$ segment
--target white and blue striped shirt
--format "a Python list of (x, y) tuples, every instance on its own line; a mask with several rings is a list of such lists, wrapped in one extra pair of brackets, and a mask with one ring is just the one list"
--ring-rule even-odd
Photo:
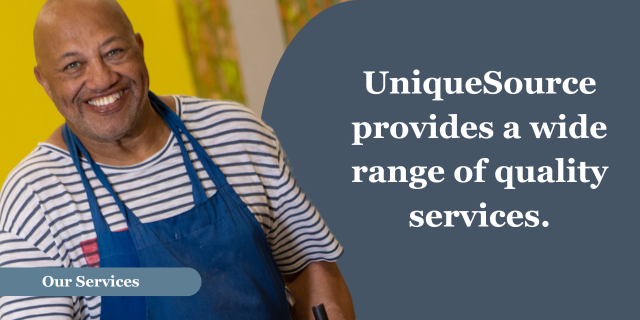
[[(336, 261), (344, 250), (332, 235), (316, 210), (296, 185), (280, 145), (272, 130), (246, 108), (233, 102), (205, 100), (183, 96), (175, 96), (177, 111), (189, 130), (206, 150), (262, 226), (279, 269), (284, 274), (297, 273), (312, 261)], [(88, 251), (96, 237), (84, 187), (68, 152), (46, 143), (42, 143), (7, 176), (0, 195), (0, 267), (95, 267), (99, 265), (98, 253)], [(144, 224), (175, 216), (194, 207), (192, 189), (176, 139), (172, 134), (163, 149), (142, 163), (127, 167), (101, 166), (115, 190), (123, 201)], [(5, 319), (98, 319), (100, 315), (100, 297), (0, 297), (0, 318)], [(101, 211), (113, 232), (127, 227), (123, 217), (110, 194), (95, 177), (86, 161), (84, 167), (97, 196)], [(208, 196), (212, 196), (216, 191), (188, 142), (184, 139)]]

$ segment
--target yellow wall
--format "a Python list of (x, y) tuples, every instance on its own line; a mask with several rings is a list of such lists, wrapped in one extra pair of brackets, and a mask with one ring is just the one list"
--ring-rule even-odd
[[(0, 20), (0, 95), (2, 99), (0, 118), (0, 183), (4, 180), (13, 167), (37, 146), (37, 142), (45, 140), (64, 121), (35, 79), (33, 72), (35, 61), (32, 42), (32, 30), (38, 12), (45, 0), (1, 0), (0, 10), (3, 14)], [(151, 90), (158, 94), (187, 94), (192, 96), (195, 92), (183, 43), (175, 4), (173, 0), (118, 0), (132, 21), (136, 32), (141, 33), (145, 42), (145, 55), (150, 74)]]

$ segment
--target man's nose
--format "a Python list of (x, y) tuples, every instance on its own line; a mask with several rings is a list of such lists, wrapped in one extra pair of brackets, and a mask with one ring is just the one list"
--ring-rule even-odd
[(111, 69), (112, 68), (101, 59), (98, 59), (89, 65), (86, 75), (86, 85), (88, 89), (95, 90), (106, 90), (110, 88), (118, 81), (119, 75)]

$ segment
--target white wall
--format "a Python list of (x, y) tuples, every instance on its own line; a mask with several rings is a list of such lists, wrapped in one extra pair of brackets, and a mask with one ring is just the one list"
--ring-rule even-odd
[(239, 54), (240, 70), (243, 82), (246, 104), (260, 117), (270, 81), (278, 62), (285, 50), (285, 38), (277, 0), (228, 0), (231, 22), (233, 26), (237, 41)]

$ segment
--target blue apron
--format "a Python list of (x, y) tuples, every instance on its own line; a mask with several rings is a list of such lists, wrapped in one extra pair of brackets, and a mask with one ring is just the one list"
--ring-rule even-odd
[[(190, 210), (168, 219), (144, 224), (127, 208), (116, 194), (102, 170), (92, 159), (78, 138), (65, 124), (63, 130), (63, 137), (86, 190), (96, 233), (101, 267), (189, 267), (198, 271), (202, 279), (201, 289), (194, 296), (186, 297), (102, 297), (101, 308), (101, 319), (252, 319), (291, 319), (283, 281), (260, 224), (227, 181), (224, 175), (197, 140), (189, 133), (181, 119), (166, 106), (157, 96), (150, 92), (149, 97), (154, 108), (162, 117), (178, 141), (189, 178), (192, 184), (195, 207)], [(94, 192), (82, 167), (79, 152), (83, 155), (104, 187), (110, 192), (126, 220), (128, 231), (112, 232), (100, 211)], [(186, 136), (209, 177), (217, 188), (215, 195), (208, 199), (182, 139), (182, 135)]]

